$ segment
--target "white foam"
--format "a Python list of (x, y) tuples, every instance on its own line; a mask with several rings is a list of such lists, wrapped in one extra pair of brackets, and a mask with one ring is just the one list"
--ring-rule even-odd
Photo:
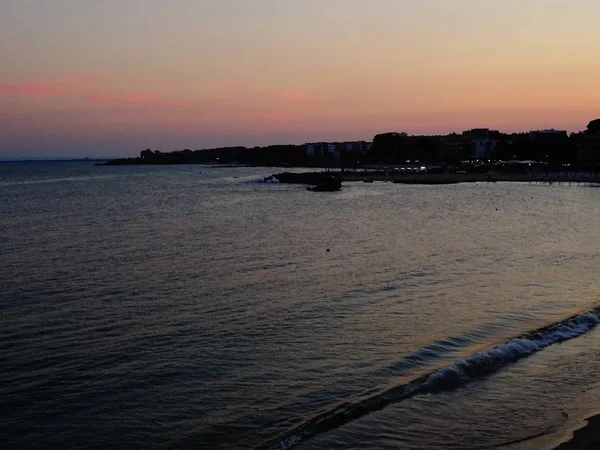
[(327, 415), (313, 419), (297, 429), (278, 443), (275, 449), (287, 450), (295, 446), (306, 437), (337, 427), (342, 424), (360, 417), (369, 411), (381, 408), (390, 403), (398, 401), (420, 394), (452, 389), (470, 381), (492, 373), (503, 366), (539, 351), (553, 344), (575, 338), (592, 330), (600, 321), (600, 307), (593, 310), (552, 325), (524, 334), (504, 343), (477, 353), (438, 370), (428, 375), (424, 375), (406, 385), (400, 385), (364, 401), (333, 410)]
[(553, 344), (575, 338), (588, 332), (600, 322), (600, 317), (592, 312), (589, 312), (573, 318), (555, 327), (537, 333), (533, 333), (516, 338), (508, 342), (475, 354), (441, 369), (430, 375), (421, 387), (420, 391), (439, 390), (449, 385), (458, 384), (474, 378), (483, 373), (490, 372), (499, 367), (541, 350)]
[(272, 175), (268, 177), (266, 177), (260, 182), (265, 183), (267, 183), (276, 184), (281, 182), (274, 176)]

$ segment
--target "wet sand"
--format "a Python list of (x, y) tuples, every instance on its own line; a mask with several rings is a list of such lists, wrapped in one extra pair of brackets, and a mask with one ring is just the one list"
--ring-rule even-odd
[(573, 437), (568, 441), (558, 446), (553, 450), (595, 450), (600, 449), (600, 415), (597, 415), (587, 419), (587, 425), (573, 433)]

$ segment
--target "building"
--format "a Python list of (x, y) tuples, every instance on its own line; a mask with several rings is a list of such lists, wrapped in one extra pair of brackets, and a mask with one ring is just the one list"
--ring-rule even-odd
[(358, 141), (352, 141), (340, 143), (336, 142), (326, 143), (328, 142), (310, 143), (305, 144), (306, 152), (306, 156), (312, 158), (327, 158), (332, 159), (337, 162), (343, 158), (343, 155), (366, 156), (371, 150), (372, 142)]
[(497, 148), (501, 133), (497, 130), (491, 130), (487, 128), (476, 128), (463, 132), (463, 137), (470, 143), (470, 156), (474, 159), (492, 159), (496, 157)]
[(471, 141), (471, 156), (475, 159), (490, 159), (495, 158), (496, 154), (497, 147), (498, 141), (487, 139), (477, 139)]
[(578, 161), (586, 165), (593, 165), (595, 166), (600, 165), (600, 118), (589, 122), (587, 129), (584, 133), (584, 136), (578, 148)]
[(324, 142), (320, 142), (318, 143), (309, 143), (305, 144), (306, 148), (306, 157), (312, 157), (319, 158), (325, 155), (329, 150), (329, 144)]
[(568, 134), (566, 130), (545, 129), (547, 130), (538, 130), (530, 131), (529, 133), (530, 137), (534, 138), (555, 137), (568, 137)]

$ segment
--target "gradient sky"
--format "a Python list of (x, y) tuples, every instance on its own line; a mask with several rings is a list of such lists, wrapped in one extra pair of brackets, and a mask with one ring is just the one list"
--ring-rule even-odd
[(0, 4), (0, 156), (134, 156), (147, 147), (165, 150), (232, 145), (256, 145), (327, 140), (371, 139), (375, 133), (403, 130), (411, 134), (441, 134), (486, 126), (507, 132), (551, 128), (579, 131), (600, 114), (600, 0), (76, 0), (3, 0)]

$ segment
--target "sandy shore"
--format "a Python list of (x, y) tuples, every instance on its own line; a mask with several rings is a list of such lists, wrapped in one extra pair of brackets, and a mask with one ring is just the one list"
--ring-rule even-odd
[(558, 446), (553, 450), (595, 450), (600, 449), (600, 415), (597, 415), (587, 419), (587, 425), (573, 433), (573, 437), (568, 441)]

